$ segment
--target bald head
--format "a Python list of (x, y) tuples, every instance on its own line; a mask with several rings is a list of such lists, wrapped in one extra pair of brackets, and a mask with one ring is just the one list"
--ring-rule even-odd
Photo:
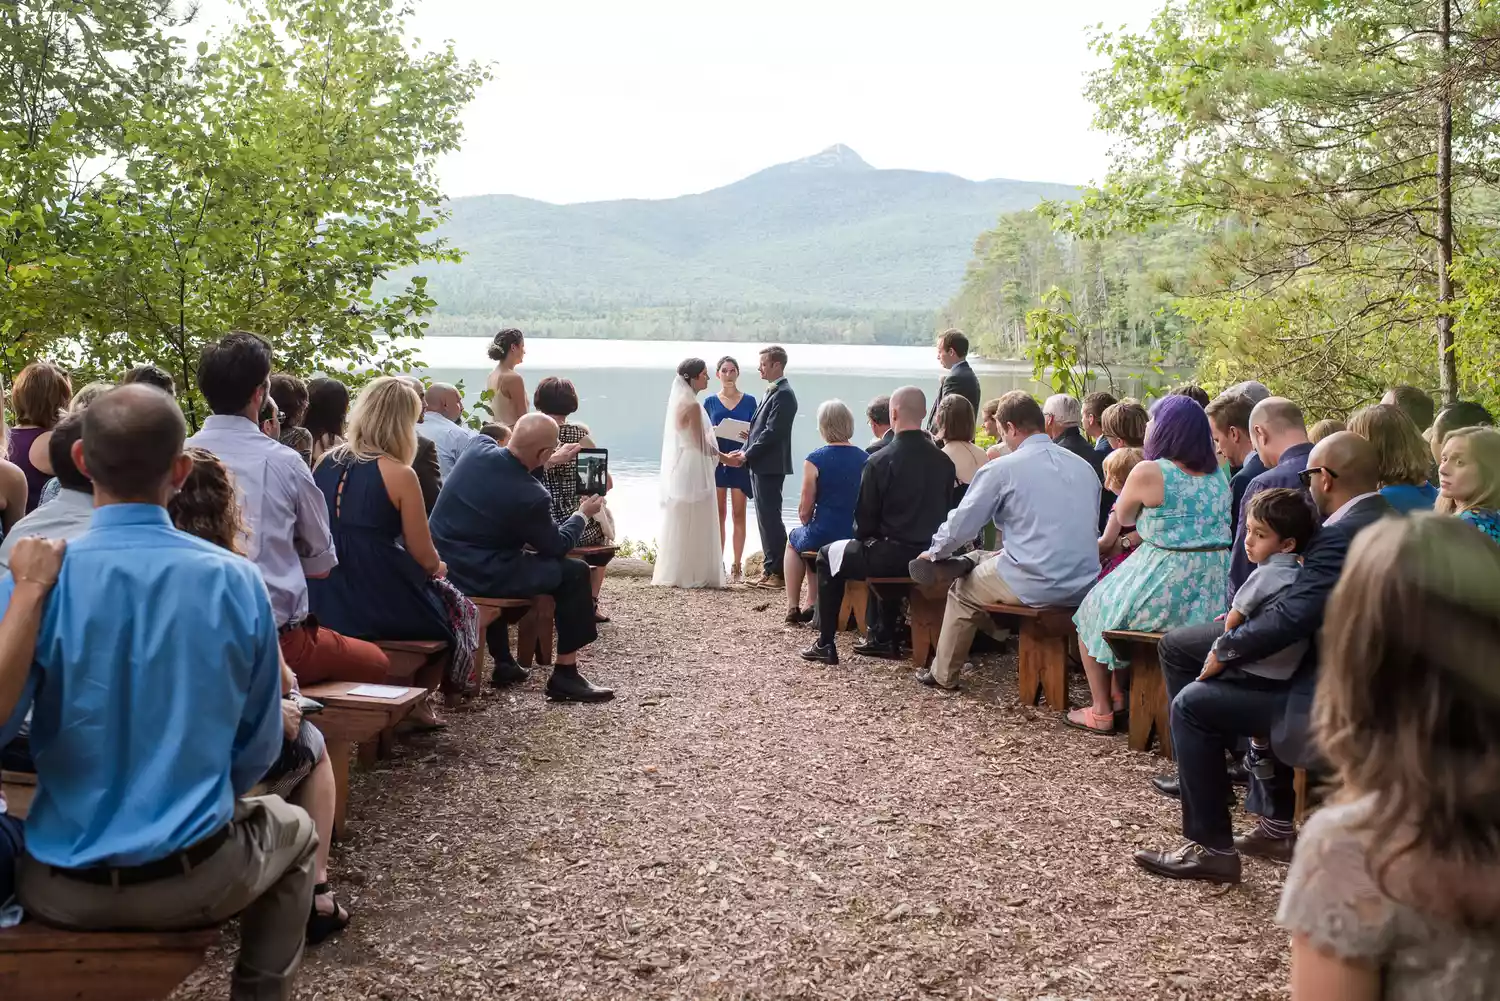
[(1249, 421), (1252, 442), (1267, 468), (1276, 465), (1287, 448), (1308, 441), (1304, 417), (1298, 405), (1284, 397), (1268, 397), (1254, 406)]
[(529, 470), (534, 470), (542, 466), (557, 448), (559, 443), (559, 432), (557, 423), (549, 416), (534, 412), (521, 416), (512, 429), (510, 439), (506, 447)]
[(456, 421), (463, 413), (462, 396), (454, 385), (443, 383), (432, 383), (426, 388), (425, 401), (426, 411), (440, 414), (450, 420)]
[(1366, 438), (1343, 430), (1325, 437), (1314, 446), (1308, 458), (1307, 468), (1313, 471), (1309, 488), (1318, 507), (1325, 517), (1359, 495), (1376, 491), (1379, 483), (1379, 459), (1374, 447)]
[(912, 386), (904, 386), (894, 392), (890, 399), (890, 410), (892, 426), (898, 432), (920, 429), (926, 413), (926, 401), (924, 393), (919, 388)]
[(164, 505), (172, 488), (179, 485), (191, 467), (191, 460), (182, 453), (187, 428), (176, 400), (157, 387), (142, 383), (124, 385), (99, 395), (83, 415), (82, 439), (73, 446), (74, 463), (93, 481), (99, 504), (131, 502)]

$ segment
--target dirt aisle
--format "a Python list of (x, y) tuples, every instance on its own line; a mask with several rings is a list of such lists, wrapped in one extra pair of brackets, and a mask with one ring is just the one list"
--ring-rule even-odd
[[(1285, 871), (1248, 861), (1245, 885), (1228, 889), (1155, 880), (1133, 866), (1131, 849), (1179, 844), (1177, 807), (1148, 789), (1160, 760), (1060, 726), (1053, 715), (1016, 706), (1013, 657), (985, 661), (960, 695), (935, 694), (912, 683), (909, 667), (849, 656), (836, 669), (804, 664), (795, 655), (810, 633), (781, 626), (779, 594), (662, 592), (637, 581), (610, 578), (605, 603), (614, 616), (588, 660), (586, 672), (620, 692), (604, 707), (547, 706), (537, 677), (522, 690), (487, 696), (442, 736), (405, 745), (394, 760), (356, 777), (347, 842), (334, 852), (335, 882), (357, 914), (344, 938), (309, 953), (297, 996), (322, 999), (623, 998), (1160, 998), (1265, 999), (1286, 997), (1287, 941), (1271, 922)], [(224, 960), (202, 970), (178, 997), (223, 997)]]

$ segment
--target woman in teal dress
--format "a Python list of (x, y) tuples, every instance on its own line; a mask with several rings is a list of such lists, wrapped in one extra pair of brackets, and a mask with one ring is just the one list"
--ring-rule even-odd
[(1132, 470), (1115, 506), (1122, 522), (1134, 521), (1143, 542), (1135, 555), (1098, 583), (1087, 596), (1074, 617), (1093, 704), (1068, 713), (1068, 724), (1099, 733), (1114, 732), (1114, 715), (1125, 707), (1113, 671), (1128, 666), (1118, 661), (1103, 633), (1108, 630), (1164, 631), (1181, 626), (1212, 621), (1221, 612), (1228, 581), (1232, 540), (1228, 529), (1231, 498), (1228, 478), (1217, 462), (1209, 422), (1203, 410), (1188, 397), (1174, 396), (1159, 401), (1145, 439), (1145, 459)]

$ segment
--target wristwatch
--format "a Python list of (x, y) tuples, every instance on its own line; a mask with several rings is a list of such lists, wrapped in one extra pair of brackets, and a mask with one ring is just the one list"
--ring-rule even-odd
[(1128, 535), (1122, 535), (1119, 540), (1122, 551), (1129, 552), (1133, 546)]

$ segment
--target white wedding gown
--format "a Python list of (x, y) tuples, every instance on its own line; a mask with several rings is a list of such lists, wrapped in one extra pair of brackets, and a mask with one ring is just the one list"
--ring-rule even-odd
[(652, 583), (656, 585), (687, 588), (723, 588), (725, 579), (715, 488), (715, 469), (718, 462), (717, 444), (705, 409), (698, 403), (695, 392), (682, 378), (677, 376), (668, 405), (660, 477), (662, 516)]

